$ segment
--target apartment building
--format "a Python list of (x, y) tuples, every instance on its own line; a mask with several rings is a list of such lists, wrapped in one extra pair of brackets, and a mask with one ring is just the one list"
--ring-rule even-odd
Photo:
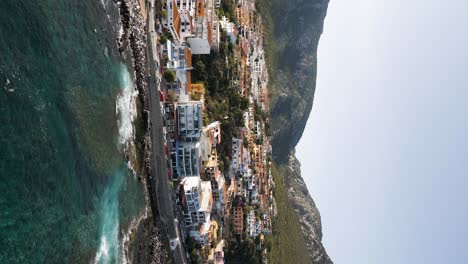
[(197, 141), (200, 137), (203, 123), (202, 114), (202, 103), (199, 101), (190, 101), (188, 102), (184, 102), (177, 104), (177, 114), (176, 112), (177, 120), (177, 124), (178, 136), (183, 140), (189, 142), (193, 142)]

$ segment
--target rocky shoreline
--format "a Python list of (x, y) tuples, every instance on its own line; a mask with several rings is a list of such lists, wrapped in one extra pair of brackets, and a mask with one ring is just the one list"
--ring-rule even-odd
[[(150, 135), (151, 129), (149, 101), (149, 90), (146, 76), (149, 76), (147, 65), (147, 33), (145, 27), (146, 22), (141, 15), (140, 0), (113, 0), (118, 8), (122, 27), (122, 33), (117, 38), (117, 42), (120, 54), (123, 58), (134, 70), (134, 76), (136, 80), (136, 88), (138, 91), (138, 118), (140, 122), (140, 130), (139, 136), (135, 138), (136, 152), (140, 154), (135, 157), (137, 163), (142, 163), (140, 168), (136, 169), (135, 173), (138, 178), (144, 185), (146, 204), (147, 204), (145, 216), (139, 217), (134, 224), (130, 227), (127, 235), (128, 239), (124, 243), (124, 257), (127, 263), (167, 263), (169, 258), (168, 247), (165, 235), (159, 226), (158, 220), (155, 216), (157, 212), (153, 189), (151, 182), (152, 156), (152, 144)], [(150, 214), (147, 213), (151, 210)]]

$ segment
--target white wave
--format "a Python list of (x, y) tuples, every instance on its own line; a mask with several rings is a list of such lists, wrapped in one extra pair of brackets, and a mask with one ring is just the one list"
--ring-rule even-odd
[(95, 264), (119, 263), (119, 240), (118, 236), (119, 228), (119, 204), (118, 197), (123, 181), (124, 175), (121, 170), (114, 175), (114, 178), (111, 184), (107, 186), (101, 199), (100, 224), (99, 223), (100, 235), (100, 244), (94, 260)]
[(117, 121), (118, 125), (119, 137), (119, 143), (125, 147), (127, 146), (134, 137), (134, 129), (133, 122), (137, 114), (136, 103), (136, 99), (138, 95), (138, 91), (134, 88), (134, 84), (132, 79), (128, 71), (124, 65), (123, 66), (121, 72), (121, 93), (117, 96), (116, 105), (116, 113), (118, 117)]
[(124, 35), (124, 31), (123, 26), (122, 24), (119, 25), (118, 34), (118, 39), (121, 40), (123, 35)]
[(104, 236), (102, 236), (100, 246), (96, 256), (95, 259), (94, 263), (97, 264), (103, 262), (108, 262), (109, 260), (109, 248), (106, 237)]
[(101, 4), (102, 5), (105, 10), (106, 8), (106, 4), (104, 0), (100, 0)]
[[(9, 92), (14, 92), (15, 90), (15, 88), (10, 86), (11, 83), (8, 77), (6, 80), (5, 86), (4, 84), (4, 89)], [(9, 86), (11, 87), (8, 87)]]

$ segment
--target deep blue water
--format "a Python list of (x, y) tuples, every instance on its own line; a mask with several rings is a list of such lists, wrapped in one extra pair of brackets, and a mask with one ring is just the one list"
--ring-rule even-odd
[(119, 242), (130, 220), (144, 209), (144, 199), (142, 187), (129, 171), (123, 154), (122, 133), (129, 130), (118, 128), (128, 122), (117, 122), (124, 114), (118, 114), (116, 101), (133, 90), (133, 82), (128, 69), (118, 56), (115, 43), (115, 24), (98, 1), (52, 0), (31, 1), (21, 0), (1, 0), (0, 5), (0, 263), (89, 263), (97, 259), (99, 263), (118, 262), (121, 249)]

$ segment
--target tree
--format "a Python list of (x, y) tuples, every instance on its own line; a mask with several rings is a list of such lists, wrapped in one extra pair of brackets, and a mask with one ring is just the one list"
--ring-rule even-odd
[(249, 105), (249, 100), (246, 98), (242, 97), (240, 104), (240, 108), (242, 111), (246, 111), (248, 109)]
[(197, 60), (195, 64), (194, 70), (193, 72), (195, 76), (194, 80), (201, 81), (205, 82), (208, 78), (206, 70), (206, 67), (203, 61), (201, 60)]
[(169, 83), (173, 83), (175, 80), (176, 76), (174, 72), (175, 71), (169, 70), (165, 70), (164, 75), (165, 80)]
[(160, 43), (165, 44), (167, 42), (168, 38), (165, 34), (162, 34), (160, 38)]

